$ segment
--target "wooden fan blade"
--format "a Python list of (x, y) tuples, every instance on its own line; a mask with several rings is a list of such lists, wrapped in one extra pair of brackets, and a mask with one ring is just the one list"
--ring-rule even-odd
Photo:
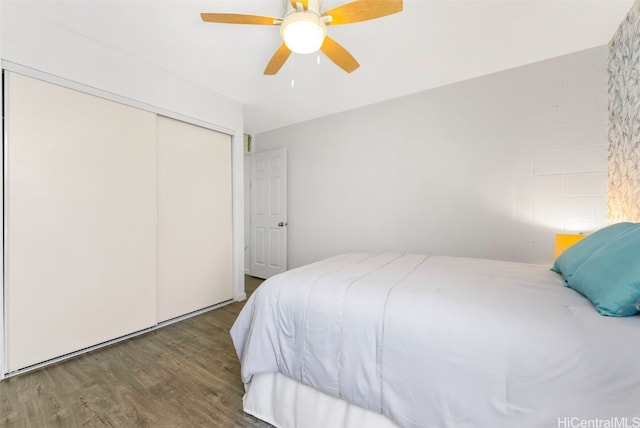
[(354, 57), (341, 45), (331, 38), (326, 36), (323, 44), (321, 47), (321, 51), (338, 66), (348, 73), (355, 71), (360, 65)]
[(204, 22), (220, 23), (239, 24), (268, 25), (274, 25), (279, 24), (281, 20), (280, 18), (265, 16), (240, 14), (220, 13), (201, 13), (201, 17)]
[(282, 43), (270, 60), (265, 69), (264, 72), (265, 75), (275, 75), (290, 56), (291, 52), (287, 46), (283, 43)]
[(378, 18), (403, 11), (403, 0), (357, 0), (355, 1), (338, 6), (323, 13), (322, 16), (331, 16), (332, 20), (326, 25), (336, 25), (354, 23)]

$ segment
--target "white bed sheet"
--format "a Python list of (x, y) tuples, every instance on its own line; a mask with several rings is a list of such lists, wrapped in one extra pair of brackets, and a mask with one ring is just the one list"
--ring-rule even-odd
[(232, 329), (232, 337), (242, 364), (242, 379), (247, 384), (256, 373), (279, 372), (296, 381), (385, 416), (404, 427), (554, 427), (567, 418), (584, 420), (624, 418), (631, 422), (640, 417), (640, 316), (619, 319), (600, 316), (583, 296), (564, 286), (560, 276), (543, 266), (484, 260), (391, 253), (357, 253), (339, 256), (289, 271), (265, 281), (248, 301)]

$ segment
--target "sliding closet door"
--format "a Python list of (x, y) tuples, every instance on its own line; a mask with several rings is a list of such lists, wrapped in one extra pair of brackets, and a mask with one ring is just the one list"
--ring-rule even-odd
[(165, 117), (158, 117), (158, 317), (160, 322), (233, 298), (232, 268), (232, 204), (231, 165), (231, 138), (227, 135)]
[(7, 325), (8, 369), (12, 371), (148, 327), (155, 323), (155, 250), (156, 176), (155, 115), (150, 113), (34, 79), (11, 73), (8, 77), (8, 94), (5, 199)]

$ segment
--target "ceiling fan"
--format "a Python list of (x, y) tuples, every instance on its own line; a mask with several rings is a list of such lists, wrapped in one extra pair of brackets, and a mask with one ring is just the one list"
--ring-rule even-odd
[(354, 23), (378, 18), (400, 12), (403, 8), (403, 0), (356, 0), (333, 8), (321, 13), (322, 0), (283, 0), (286, 11), (284, 18), (256, 15), (221, 13), (201, 13), (202, 20), (206, 22), (219, 23), (265, 25), (279, 25), (283, 42), (272, 57), (264, 71), (264, 75), (275, 75), (286, 61), (292, 52), (307, 54), (320, 50), (337, 65), (349, 74), (360, 66), (356, 59), (342, 46), (327, 35), (326, 26)]

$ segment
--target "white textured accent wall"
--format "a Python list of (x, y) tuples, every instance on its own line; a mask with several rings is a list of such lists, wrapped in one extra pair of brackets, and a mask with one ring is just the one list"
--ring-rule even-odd
[(293, 267), (339, 253), (358, 250), (401, 251), (546, 263), (552, 262), (554, 233), (562, 231), (590, 231), (606, 223), (607, 47), (603, 46), (588, 50), (276, 130), (257, 135), (256, 151), (286, 146), (289, 154), (289, 267)]
[(640, 1), (636, 1), (609, 44), (609, 132), (608, 218), (611, 223), (623, 221), (640, 221), (640, 122), (639, 118), (640, 111)]

